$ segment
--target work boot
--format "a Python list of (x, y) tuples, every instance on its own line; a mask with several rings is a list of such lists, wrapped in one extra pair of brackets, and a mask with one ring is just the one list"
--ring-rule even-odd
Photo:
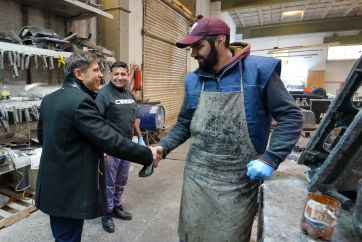
[(112, 218), (111, 213), (107, 213), (106, 215), (102, 216), (102, 226), (104, 230), (110, 233), (116, 232), (115, 231), (115, 225)]
[(119, 219), (124, 220), (130, 220), (132, 219), (132, 215), (129, 213), (125, 211), (124, 212), (122, 205), (114, 207), (113, 212), (113, 216)]

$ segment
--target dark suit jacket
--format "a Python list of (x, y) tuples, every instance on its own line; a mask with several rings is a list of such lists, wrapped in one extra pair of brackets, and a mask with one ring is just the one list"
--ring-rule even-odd
[(95, 94), (85, 87), (82, 82), (73, 78), (67, 78), (62, 88), (46, 96), (42, 102), (40, 112), (40, 119), (38, 125), (38, 138), (43, 147), (36, 187), (36, 206), (42, 211), (52, 216), (79, 219), (91, 219), (103, 215), (106, 211), (106, 204), (104, 170), (103, 152), (120, 158), (146, 165), (152, 164), (152, 153), (149, 148), (138, 145), (122, 136), (110, 127), (107, 122), (101, 117), (97, 106), (94, 100)]

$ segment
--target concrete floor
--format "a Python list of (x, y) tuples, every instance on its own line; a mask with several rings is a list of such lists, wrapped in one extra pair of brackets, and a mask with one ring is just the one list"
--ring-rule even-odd
[[(309, 168), (305, 166), (298, 164), (296, 160), (290, 160), (286, 159), (279, 167), (270, 179), (264, 182), (263, 189), (264, 198), (263, 201), (264, 208), (262, 213), (263, 221), (263, 236), (261, 240), (263, 242), (305, 242), (322, 241), (320, 240), (313, 240), (304, 235), (301, 231), (300, 225), (304, 210), (308, 192), (307, 189), (307, 181), (305, 173)], [(331, 242), (361, 242), (356, 233), (352, 224), (352, 210), (348, 211), (341, 209), (341, 213), (334, 228), (334, 231), (330, 239)], [(289, 157), (299, 158), (299, 153), (293, 152)]]
[[(166, 159), (161, 161), (160, 165), (150, 178), (138, 178), (138, 172), (142, 167), (134, 163), (126, 189), (124, 206), (126, 210), (131, 212), (134, 218), (130, 221), (125, 221), (114, 219), (116, 226), (116, 232), (111, 234), (106, 232), (102, 229), (100, 218), (86, 221), (84, 227), (82, 241), (152, 242), (178, 242), (177, 227), (184, 165), (188, 147), (188, 142), (173, 151)], [(303, 209), (306, 194), (305, 167), (299, 165), (294, 161), (288, 161), (283, 162), (273, 177), (264, 183), (264, 208), (263, 212), (264, 228), (264, 234), (262, 241), (274, 242), (285, 241), (299, 241), (300, 233), (299, 225)], [(36, 211), (26, 218), (6, 228), (0, 229), (0, 242), (9, 242), (54, 241), (50, 229), (48, 216), (40, 211)], [(256, 242), (257, 221), (255, 220), (252, 235), (251, 242)], [(299, 154), (292, 154), (291, 157), (298, 158)], [(332, 240), (336, 241), (356, 241), (354, 240)], [(340, 231), (334, 235), (340, 235)]]
[[(143, 178), (138, 178), (138, 172), (142, 167), (137, 164), (133, 164), (133, 171), (131, 171), (126, 189), (124, 206), (126, 210), (132, 213), (133, 217), (132, 221), (125, 221), (114, 219), (116, 227), (116, 232), (111, 234), (106, 232), (102, 229), (100, 218), (86, 221), (84, 227), (82, 241), (106, 241), (129, 242), (178, 242), (177, 229), (184, 163), (188, 148), (188, 144), (184, 144), (170, 154), (167, 159), (161, 161), (159, 166), (151, 177)], [(54, 241), (50, 229), (48, 216), (40, 211), (36, 211), (26, 218), (6, 228), (0, 229), (0, 242), (25, 242), (35, 241), (39, 242), (48, 241)]]

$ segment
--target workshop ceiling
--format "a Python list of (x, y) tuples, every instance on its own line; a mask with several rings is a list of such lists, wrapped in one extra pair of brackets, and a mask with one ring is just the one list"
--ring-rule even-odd
[(243, 34), (243, 39), (252, 38), (308, 33), (327, 32), (333, 32), (353, 30), (362, 30), (362, 0), (304, 0), (300, 1), (280, 0), (257, 0), (253, 1), (241, 0), (221, 0), (221, 8), (223, 12), (228, 12), (235, 23), (237, 34)]

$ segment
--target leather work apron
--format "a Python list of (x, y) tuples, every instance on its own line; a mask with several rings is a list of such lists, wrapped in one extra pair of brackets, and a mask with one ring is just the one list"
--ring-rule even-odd
[(178, 230), (180, 239), (186, 242), (249, 242), (251, 229), (257, 206), (258, 182), (250, 180), (247, 176), (246, 166), (249, 161), (255, 159), (258, 155), (250, 141), (245, 112), (241, 65), (240, 64), (241, 87), (240, 92), (205, 92), (203, 84), (200, 100), (191, 122), (191, 142), (185, 168)]

